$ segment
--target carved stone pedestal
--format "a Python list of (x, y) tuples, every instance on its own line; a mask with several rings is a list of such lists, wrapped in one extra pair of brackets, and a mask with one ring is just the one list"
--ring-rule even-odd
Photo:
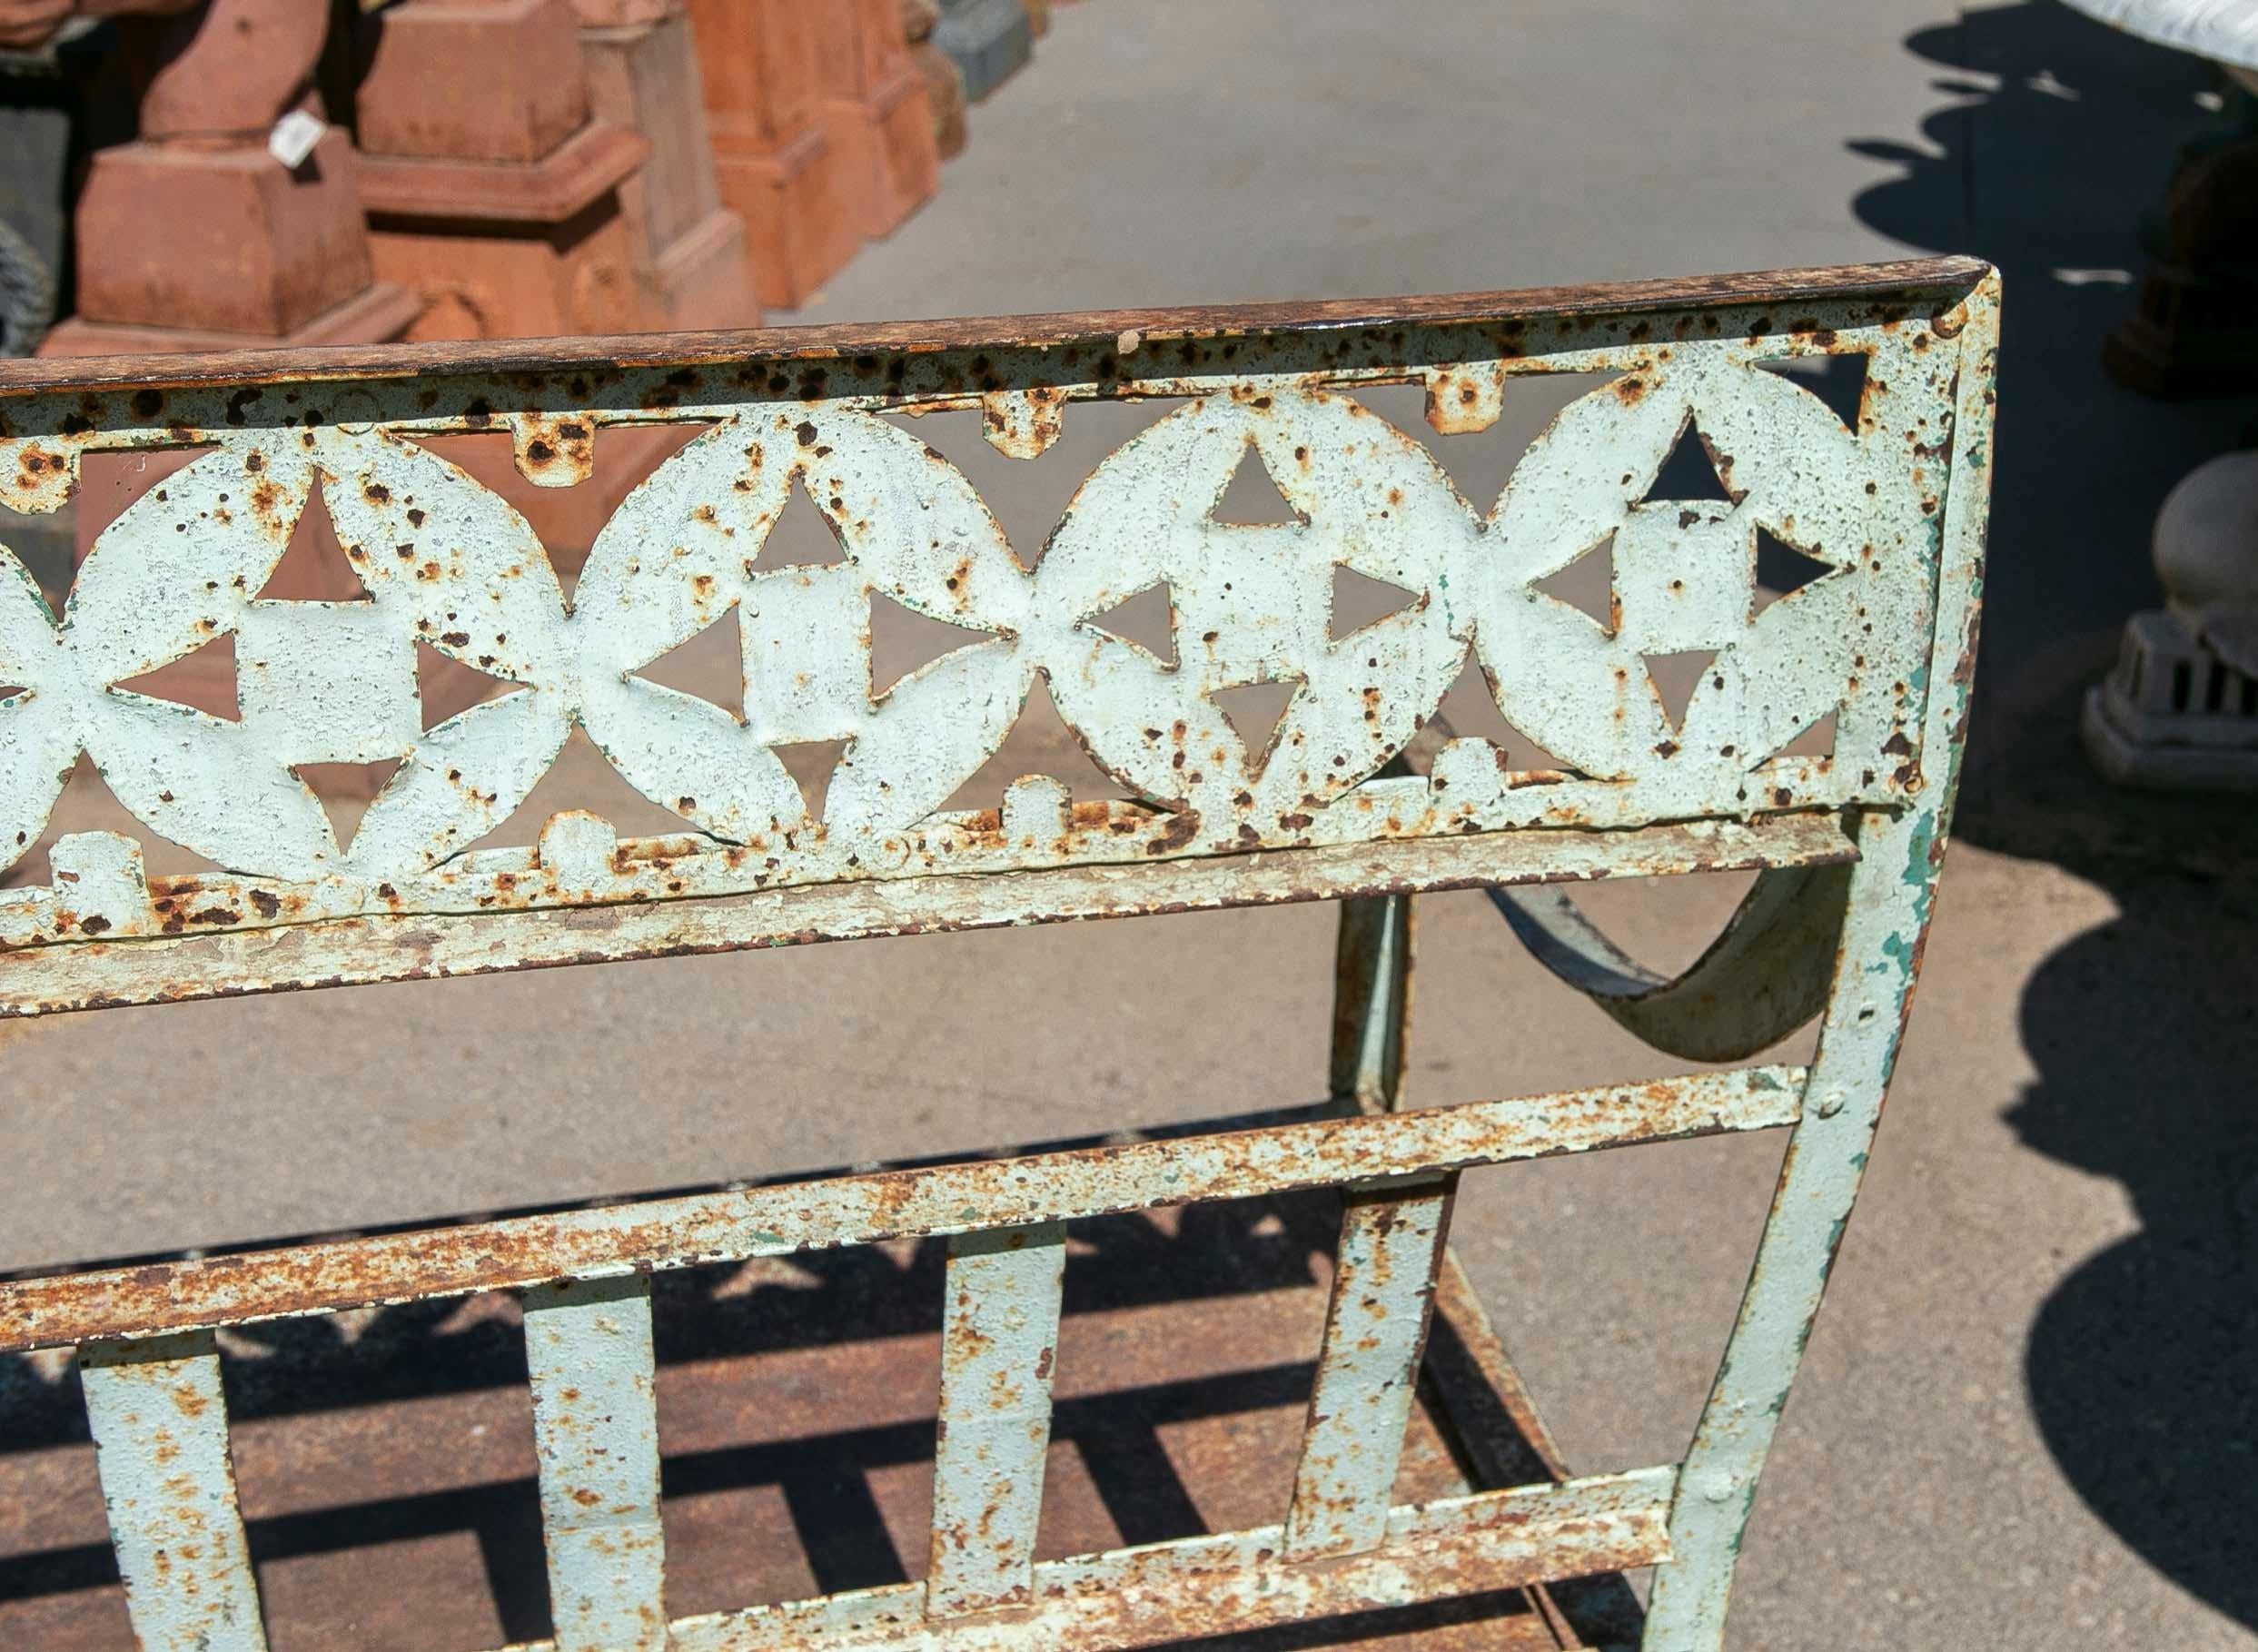
[(872, 211), (863, 199), (871, 185), (850, 171), (817, 117), (812, 28), (817, 5), (845, 4), (837, 0), (689, 0), (689, 13), (698, 33), (699, 68), (722, 200), (744, 220), (749, 235), (758, 294), (764, 305), (797, 307), (853, 256)]
[(2105, 775), (2121, 784), (2155, 789), (2258, 792), (2258, 451), (2244, 451), (2211, 460), (2181, 480), (2158, 511), (2153, 553), (2167, 598), (2165, 609), (2135, 614), (2128, 623), (2114, 669), (2085, 702), (2082, 729), (2088, 756)]
[(933, 193), (937, 184), (938, 152), (924, 78), (909, 58), (898, 0), (837, 0), (818, 9), (817, 43), (817, 117), (847, 169), (867, 181), (860, 193), (866, 211), (860, 227), (867, 236), (886, 236)]
[(651, 147), (641, 171), (621, 183), (619, 193), (650, 324), (671, 330), (750, 327), (760, 323), (745, 223), (721, 203), (698, 76), (698, 44), (685, 0), (576, 0), (589, 104), (596, 117), (642, 136)]
[(650, 152), (642, 137), (608, 122), (590, 119), (572, 0), (406, 0), (369, 20), (357, 109), (363, 159), (360, 193), (378, 272), (421, 292), (428, 306), (411, 336), (422, 339), (630, 332), (657, 321), (637, 277), (637, 249), (619, 194)]

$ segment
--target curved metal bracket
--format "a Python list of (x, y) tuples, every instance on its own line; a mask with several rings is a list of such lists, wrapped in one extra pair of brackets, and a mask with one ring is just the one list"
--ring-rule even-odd
[(1490, 888), (1489, 895), (1533, 956), (1648, 1044), (1680, 1058), (1706, 1062), (1738, 1061), (1767, 1048), (1817, 1014), (1827, 1000), (1854, 866), (1830, 866), (1768, 871), (1761, 875), (1718, 937), (1696, 962), (1673, 978), (1656, 973), (1626, 954), (1586, 917), (1565, 888), (1556, 885)]

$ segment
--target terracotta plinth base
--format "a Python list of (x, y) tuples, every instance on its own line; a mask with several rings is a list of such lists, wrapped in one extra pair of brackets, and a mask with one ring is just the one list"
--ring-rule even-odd
[(866, 208), (861, 231), (867, 236), (887, 235), (936, 192), (939, 156), (923, 77), (905, 56), (892, 74), (866, 98), (827, 98), (818, 104), (818, 117), (843, 165), (867, 180), (855, 193)]
[(2105, 340), (2103, 359), (2105, 369), (2120, 381), (2156, 398), (2174, 399), (2247, 391), (2258, 365), (2258, 284), (2210, 277), (2182, 266), (2157, 262), (2144, 272), (2136, 312)]
[(714, 330), (758, 327), (764, 318), (757, 299), (748, 231), (737, 213), (717, 207), (706, 219), (681, 234), (657, 257), (639, 270), (646, 313), (653, 318), (648, 324), (669, 330)]
[(267, 336), (278, 341), (364, 291), (372, 280), (356, 190), (355, 155), (345, 134), (332, 128), (303, 165), (292, 172), (261, 147), (211, 147), (134, 142), (95, 154), (77, 209), (77, 314), (86, 321), (142, 326), (159, 321), (168, 329)]
[(426, 303), (407, 336), (412, 341), (601, 334), (640, 331), (646, 324), (643, 301), (633, 273), (631, 244), (615, 203), (606, 202), (560, 224), (531, 225), (474, 221), (371, 219), (370, 243), (379, 274), (418, 290)]
[(488, 337), (524, 337), (634, 331), (653, 323), (635, 275), (636, 253), (618, 198), (617, 184), (642, 163), (649, 147), (639, 138), (602, 123), (591, 123), (545, 159), (529, 165), (392, 157), (371, 158), (361, 182), (371, 255), (379, 276), (422, 292), (428, 306), (408, 336), (417, 341)]
[(640, 0), (649, 16), (634, 5), (593, 5), (582, 0), (580, 45), (591, 109), (599, 119), (641, 135), (649, 145), (649, 159), (619, 184), (619, 199), (637, 252), (636, 271), (651, 325), (677, 330), (758, 326), (761, 319), (744, 223), (721, 204), (698, 74), (697, 45), (688, 15), (664, 0)]
[(797, 308), (850, 259), (860, 245), (862, 213), (856, 198), (855, 181), (819, 125), (810, 125), (773, 150), (718, 117), (713, 122), (717, 176), (723, 203), (745, 222), (750, 242), (757, 295), (764, 305)]
[(128, 323), (95, 322), (74, 317), (48, 331), (38, 352), (41, 356), (164, 353), (270, 348), (281, 349), (387, 341), (407, 337), (424, 305), (421, 296), (408, 288), (379, 282), (281, 336)]
[(540, 160), (583, 126), (589, 111), (574, 30), (578, 18), (570, 0), (415, 0), (388, 8), (371, 21), (366, 71), (355, 100), (360, 144), (369, 155), (414, 156), (530, 163)]

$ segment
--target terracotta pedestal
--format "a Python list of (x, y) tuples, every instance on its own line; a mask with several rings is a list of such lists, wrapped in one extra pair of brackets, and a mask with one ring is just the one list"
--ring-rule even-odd
[(373, 16), (364, 36), (357, 112), (363, 157), (360, 187), (376, 271), (422, 293), (428, 305), (410, 336), (420, 340), (633, 331), (656, 322), (636, 276), (637, 254), (619, 193), (649, 156), (649, 144), (630, 131), (590, 116), (572, 0), (408, 0)]
[(758, 326), (760, 318), (744, 222), (721, 203), (698, 81), (698, 45), (685, 0), (577, 0), (581, 54), (590, 109), (599, 119), (641, 135), (651, 147), (646, 164), (619, 185), (619, 200), (633, 250), (635, 272), (650, 324), (676, 331)]
[(294, 169), (268, 151), (269, 134), (286, 112), (321, 113), (311, 78), (329, 26), (325, 0), (213, 0), (180, 15), (121, 17), (122, 45), (139, 108), (139, 140), (95, 154), (74, 217), (77, 249), (76, 316), (48, 333), (40, 353), (58, 355), (377, 341), (399, 336), (414, 316), (413, 294), (377, 284), (356, 198), (356, 160), (350, 138), (332, 127)]
[[(40, 354), (148, 353), (381, 341), (403, 335), (421, 306), (411, 291), (376, 282), (357, 195), (356, 154), (346, 133), (330, 127), (297, 167), (287, 166), (266, 147), (278, 119), (293, 109), (320, 114), (310, 81), (329, 26), (325, 0), (213, 0), (181, 15), (121, 18), (122, 48), (139, 106), (139, 140), (95, 154), (76, 209), (78, 313), (46, 334)], [(193, 456), (88, 454), (74, 510), (74, 568), (118, 513)], [(232, 715), (237, 703), (233, 660), (209, 649), (165, 668), (151, 691), (215, 714)], [(361, 594), (340, 549), (332, 559), (301, 557), (271, 596), (342, 601)]]
[(837, 0), (817, 10), (816, 59), (818, 120), (848, 173), (865, 181), (857, 194), (865, 206), (860, 229), (867, 236), (886, 236), (933, 193), (936, 186), (939, 156), (923, 77), (909, 58), (898, 0)]
[(750, 239), (757, 291), (764, 305), (797, 306), (854, 254), (872, 210), (861, 199), (869, 183), (848, 169), (817, 116), (812, 25), (818, 7), (845, 0), (689, 0), (688, 12), (697, 30), (700, 74), (722, 201), (744, 219)]

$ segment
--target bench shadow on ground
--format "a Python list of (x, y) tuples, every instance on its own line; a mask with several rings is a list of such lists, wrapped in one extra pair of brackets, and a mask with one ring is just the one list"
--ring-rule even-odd
[[(272, 1631), (287, 1644), (474, 1645), (538, 1639), (550, 1632), (522, 1335), (513, 1299), (500, 1295), (274, 1322), (223, 1334), (223, 1364), (251, 1543)], [(659, 1274), (653, 1281), (671, 1611), (703, 1610), (894, 1584), (922, 1577), (946, 1246), (928, 1240)], [(1071, 1224), (1042, 1558), (1261, 1525), (1283, 1517), (1313, 1372), (1341, 1205), (1322, 1192), (1102, 1218)], [(0, 1506), (15, 1506), (0, 1542), (0, 1641), (63, 1649), (115, 1644), (124, 1596), (90, 1488), (95, 1469), (78, 1380), (62, 1358), (0, 1359)], [(1253, 1652), (1348, 1645), (1438, 1648), (1552, 1644), (1529, 1596), (1510, 1589), (1418, 1609), (1368, 1612), (1215, 1642)], [(1438, 1315), (1397, 1499), (1453, 1495), (1477, 1481), (1461, 1449), (1431, 1423), (1438, 1380), (1467, 1394), (1468, 1348)], [(1613, 1640), (1637, 1607), (1619, 1579), (1555, 1588), (1553, 1603), (1579, 1625)], [(1551, 1479), (1540, 1449), (1499, 1404), (1473, 1422), (1523, 1483)], [(515, 1436), (498, 1460), (462, 1443), (490, 1432)], [(451, 1543), (463, 1565), (431, 1565), (433, 1543)], [(1313, 1108), (1246, 1122), (1270, 1123), (1332, 1116)]]
[(1959, 25), (1919, 31), (1906, 41), (1952, 101), (1923, 123), (1924, 145), (1861, 138), (1850, 147), (1905, 169), (1855, 202), (1863, 221), (1915, 248), (1982, 253), (2002, 268), (2007, 292), (1985, 652), (1958, 837), (2064, 867), (2107, 889), (2120, 915), (2055, 951), (2024, 984), (2017, 1032), (2038, 1073), (2005, 1116), (2026, 1148), (2125, 1187), (2140, 1230), (2091, 1255), (2058, 1257), (2064, 1271), (2027, 1331), (2025, 1370), (2034, 1416), (2060, 1470), (2098, 1518), (2159, 1573), (2231, 1618), (2258, 1627), (2258, 1501), (2249, 1490), (2258, 1466), (2258, 1137), (2251, 1097), (2258, 1049), (2258, 846), (2253, 801), (2135, 794), (2104, 785), (2079, 750), (2075, 718), (2084, 687), (2102, 675), (2126, 613), (2159, 599), (2148, 557), (2150, 522), (2167, 489), (2197, 462), (2234, 447), (2257, 406), (2246, 396), (2172, 406), (2144, 400), (2103, 376), (2102, 336), (2131, 308), (2132, 292), (2094, 272), (2138, 269), (2137, 216), (2160, 193), (2176, 147), (2205, 124), (2195, 95), (2216, 82), (2207, 65), (2111, 32), (2054, 3), (1971, 9)]

